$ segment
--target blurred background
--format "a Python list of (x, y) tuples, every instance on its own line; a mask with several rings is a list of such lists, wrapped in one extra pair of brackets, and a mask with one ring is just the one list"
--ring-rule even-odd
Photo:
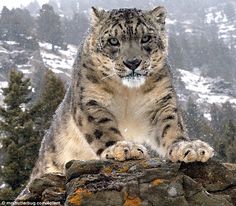
[(49, 125), (55, 109), (63, 98), (65, 91), (71, 80), (70, 76), (77, 49), (89, 27), (90, 10), (91, 6), (100, 7), (106, 9), (135, 7), (141, 9), (149, 9), (161, 5), (167, 7), (168, 15), (166, 23), (169, 39), (169, 60), (174, 78), (174, 82), (182, 109), (189, 136), (206, 140), (216, 149), (216, 158), (225, 162), (236, 162), (236, 4), (235, 0), (145, 0), (87, 0), (0, 0), (0, 106), (0, 160), (1, 168), (0, 185), (1, 189), (0, 198), (13, 197), (24, 185), (37, 157), (39, 145), (43, 136)]

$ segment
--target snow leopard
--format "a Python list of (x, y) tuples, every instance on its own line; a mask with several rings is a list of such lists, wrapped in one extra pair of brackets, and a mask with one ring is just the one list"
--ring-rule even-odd
[(118, 161), (149, 158), (148, 151), (144, 145), (148, 145), (162, 157), (173, 162), (179, 161), (188, 163), (196, 161), (205, 162), (214, 155), (214, 150), (209, 144), (201, 140), (192, 140), (188, 137), (177, 100), (177, 96), (175, 91), (168, 61), (168, 41), (165, 23), (167, 14), (165, 7), (159, 6), (151, 10), (143, 10), (127, 8), (108, 10), (92, 8), (91, 23), (91, 28), (86, 38), (80, 47), (73, 67), (72, 82), (63, 101), (56, 112), (51, 126), (42, 142), (38, 160), (31, 176), (31, 180), (46, 173), (55, 172), (64, 172), (65, 164), (71, 160), (112, 159)]

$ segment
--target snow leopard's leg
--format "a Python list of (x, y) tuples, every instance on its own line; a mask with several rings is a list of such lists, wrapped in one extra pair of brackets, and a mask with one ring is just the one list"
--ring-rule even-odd
[[(170, 160), (174, 162), (180, 161), (189, 162), (198, 161), (205, 162), (214, 155), (214, 151), (212, 147), (208, 144), (200, 140), (192, 141), (187, 137), (182, 119), (181, 113), (177, 107), (177, 100), (175, 92), (170, 81), (168, 72), (162, 72), (162, 76), (158, 76), (156, 84), (156, 95), (155, 92), (155, 88), (151, 95), (156, 97), (155, 106), (149, 114), (151, 124), (155, 127), (155, 137), (157, 145), (162, 155), (166, 157)], [(160, 93), (160, 87), (166, 87), (161, 91), (165, 91), (162, 93)]]
[(183, 124), (182, 119), (176, 108), (172, 107), (172, 111), (171, 114), (169, 109), (164, 109), (161, 115), (162, 126), (161, 135), (162, 146), (166, 148), (166, 157), (174, 162), (181, 161), (186, 162), (191, 162), (198, 161), (205, 162), (209, 159), (214, 155), (214, 151), (212, 147), (207, 143), (200, 140), (195, 140), (195, 141), (188, 139), (185, 133)]

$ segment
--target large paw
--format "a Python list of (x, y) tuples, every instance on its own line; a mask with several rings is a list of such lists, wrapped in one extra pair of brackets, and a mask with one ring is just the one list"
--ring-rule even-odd
[(105, 150), (104, 151), (101, 156), (104, 159), (114, 159), (119, 161), (123, 161), (133, 159), (144, 159), (148, 157), (148, 153), (146, 148), (142, 145), (131, 142), (123, 141), (119, 141), (114, 145), (109, 147)]
[(196, 161), (205, 162), (211, 158), (214, 154), (214, 149), (208, 144), (200, 140), (196, 140), (194, 141), (181, 141), (176, 143), (171, 146), (170, 147), (167, 154), (168, 158), (173, 162), (182, 161), (186, 163)]

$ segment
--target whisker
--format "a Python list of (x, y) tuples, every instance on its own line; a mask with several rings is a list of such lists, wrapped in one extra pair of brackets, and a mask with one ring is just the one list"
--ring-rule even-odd
[(106, 76), (107, 77), (103, 77), (102, 80), (104, 80), (117, 74), (115, 73), (117, 72), (115, 72), (111, 74)]

